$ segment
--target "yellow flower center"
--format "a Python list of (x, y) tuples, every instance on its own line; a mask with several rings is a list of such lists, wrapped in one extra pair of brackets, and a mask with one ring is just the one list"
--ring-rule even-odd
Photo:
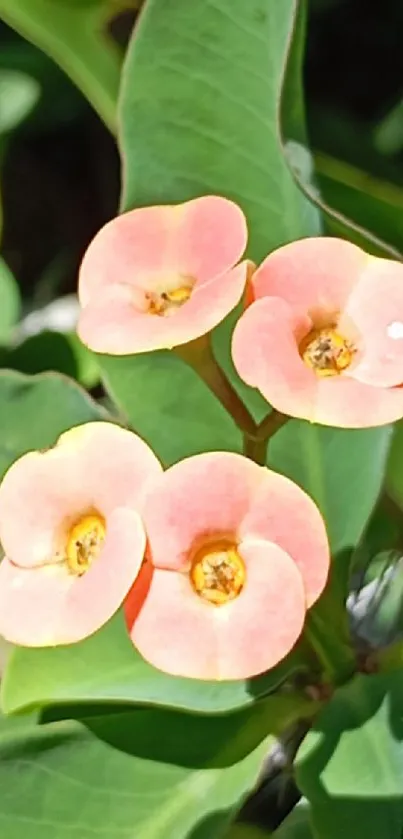
[(204, 547), (197, 552), (192, 564), (190, 575), (191, 582), (194, 589), (202, 598), (216, 605), (222, 605), (236, 598), (240, 593), (245, 583), (246, 577), (246, 567), (234, 544), (223, 540)]
[(66, 559), (68, 567), (71, 573), (80, 576), (86, 572), (92, 563), (98, 556), (102, 548), (105, 538), (106, 532), (105, 521), (102, 516), (95, 514), (90, 514), (82, 517), (73, 525), (69, 532), (66, 547)]
[(160, 316), (169, 316), (173, 314), (188, 301), (192, 293), (194, 281), (189, 278), (181, 277), (179, 281), (181, 284), (166, 289), (161, 291), (152, 291), (146, 292), (147, 309), (148, 313)]
[(350, 366), (356, 349), (352, 343), (346, 338), (338, 333), (333, 327), (311, 330), (301, 343), (299, 347), (300, 355), (307, 366), (313, 369), (317, 376), (322, 377), (337, 376)]

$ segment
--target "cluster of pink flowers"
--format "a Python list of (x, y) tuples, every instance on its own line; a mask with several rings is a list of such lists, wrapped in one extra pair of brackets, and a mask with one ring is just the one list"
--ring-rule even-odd
[[(329, 549), (323, 518), (312, 500), (291, 481), (243, 456), (220, 451), (187, 458), (164, 471), (148, 445), (133, 433), (109, 422), (92, 422), (64, 433), (50, 451), (27, 453), (9, 468), (0, 487), (0, 536), (5, 556), (0, 565), (0, 633), (14, 643), (33, 647), (74, 643), (96, 632), (123, 603), (128, 631), (137, 649), (151, 664), (171, 674), (203, 679), (244, 679), (270, 669), (292, 649), (303, 629), (306, 613), (323, 591), (329, 571)], [(243, 211), (226, 199), (210, 196), (177, 206), (136, 209), (110, 222), (98, 233), (85, 255), (80, 273), (79, 292), (82, 309), (78, 335), (94, 351), (122, 355), (184, 345), (210, 332), (242, 299), (244, 308), (234, 332), (232, 350), (235, 367), (245, 383), (258, 388), (272, 406), (286, 415), (346, 428), (385, 424), (403, 416), (403, 265), (370, 256), (345, 240), (309, 238), (278, 249), (257, 268), (242, 258), (248, 240)]]
[(141, 654), (159, 669), (178, 675), (210, 679), (244, 678), (269, 669), (288, 653), (301, 633), (307, 608), (317, 599), (324, 586), (328, 571), (328, 548), (325, 528), (314, 502), (291, 481), (239, 455), (222, 452), (203, 454), (182, 461), (164, 472), (150, 448), (136, 434), (107, 422), (92, 422), (64, 433), (52, 450), (25, 454), (9, 469), (0, 488), (0, 530), (5, 556), (0, 565), (0, 634), (15, 643), (32, 647), (74, 643), (98, 630), (124, 601), (129, 633)]
[(108, 223), (93, 240), (82, 262), (78, 293), (83, 307), (78, 329), (82, 341), (97, 352), (122, 355), (178, 346), (207, 334), (244, 298), (245, 308), (233, 335), (232, 355), (237, 372), (246, 383), (260, 390), (269, 403), (281, 413), (332, 426), (360, 428), (385, 424), (403, 417), (403, 264), (371, 256), (353, 244), (333, 237), (309, 238), (288, 244), (269, 255), (254, 273), (248, 260), (240, 261), (247, 244), (247, 226), (242, 211), (234, 203), (216, 196), (206, 196), (178, 206), (152, 207), (129, 212)]

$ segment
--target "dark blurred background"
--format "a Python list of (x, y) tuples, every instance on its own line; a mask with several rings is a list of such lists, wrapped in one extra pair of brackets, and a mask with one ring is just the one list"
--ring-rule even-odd
[[(43, 305), (58, 296), (74, 290), (78, 262), (91, 236), (116, 211), (119, 191), (119, 168), (116, 147), (108, 132), (81, 95), (57, 67), (41, 52), (1, 23), (0, 28), (0, 96), (2, 70), (13, 69), (28, 74), (36, 85), (37, 98), (27, 118), (5, 139), (0, 137), (1, 189), (4, 218), (2, 253), (23, 289), (23, 295), (34, 305)], [(403, 2), (398, 0), (310, 0), (305, 78), (309, 134), (316, 157), (318, 177), (326, 199), (340, 210), (354, 212), (356, 219), (379, 235), (386, 232), (393, 245), (403, 247)], [(124, 16), (114, 23), (114, 36), (123, 45), (129, 36), (134, 16)], [(373, 190), (376, 200), (368, 207), (364, 197)]]

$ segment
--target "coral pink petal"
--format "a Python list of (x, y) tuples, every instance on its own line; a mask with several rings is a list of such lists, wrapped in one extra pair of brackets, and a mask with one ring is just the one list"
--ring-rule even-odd
[(243, 518), (247, 515), (254, 496), (263, 478), (264, 470), (243, 456), (226, 452), (203, 453), (186, 459), (171, 467), (156, 481), (145, 501), (143, 516), (149, 541), (152, 562), (157, 568), (178, 569), (187, 566), (190, 551), (195, 542), (219, 534), (227, 534), (234, 537)]
[(89, 501), (85, 477), (78, 460), (62, 447), (56, 447), (46, 452), (31, 452), (15, 462), (7, 472), (0, 486), (0, 531), (3, 550), (17, 565), (28, 567), (52, 560), (56, 549), (55, 539), (61, 525), (66, 518), (87, 510)]
[(162, 466), (148, 445), (134, 433), (110, 422), (95, 422), (83, 425), (68, 432), (60, 438), (59, 445), (64, 446), (70, 441), (72, 454), (78, 461), (78, 466), (81, 470), (81, 482), (86, 488), (88, 503), (106, 517), (117, 507), (138, 508), (146, 490), (147, 484), (162, 472)]
[(33, 452), (19, 459), (7, 472), (0, 487), (0, 531), (4, 552), (17, 566), (28, 567), (53, 561), (56, 552), (63, 547), (57, 543), (66, 520), (73, 520), (95, 509), (106, 517), (118, 506), (137, 507), (140, 503), (148, 482), (161, 473), (162, 468), (148, 445), (134, 434), (111, 423), (95, 422), (71, 429), (62, 436), (55, 447), (46, 452)]
[(268, 256), (253, 276), (252, 285), (255, 299), (266, 296), (281, 297), (299, 311), (323, 310), (332, 312), (342, 310), (368, 259), (367, 255), (359, 247), (340, 239), (325, 237), (317, 238), (313, 237), (297, 241), (282, 247)]
[(50, 646), (58, 642), (60, 621), (75, 580), (62, 566), (54, 565), (35, 569), (17, 568), (5, 557), (0, 564), (0, 634), (14, 644), (33, 647)]
[(135, 286), (140, 276), (160, 273), (169, 268), (171, 240), (176, 233), (180, 216), (174, 206), (157, 206), (132, 210), (113, 219), (100, 230), (90, 244), (85, 254), (80, 268), (78, 292), (81, 304), (85, 306), (89, 301), (106, 287), (116, 284), (124, 284)]
[[(370, 385), (388, 387), (402, 384), (403, 380), (403, 264), (383, 259), (371, 258), (366, 271), (350, 297), (344, 315), (351, 320), (358, 331), (362, 348), (358, 360), (349, 373), (353, 378)], [(343, 315), (340, 324), (340, 331), (343, 332)]]
[(301, 577), (290, 557), (277, 546), (261, 542), (246, 542), (241, 548), (247, 568), (247, 582), (239, 597), (226, 605), (216, 606), (205, 601), (193, 591), (187, 575), (164, 570), (155, 570), (148, 594), (131, 629), (131, 638), (143, 657), (159, 669), (174, 675), (202, 679), (247, 679), (273, 667), (292, 649), (302, 630), (305, 614), (305, 597)]
[(336, 379), (322, 379), (319, 385), (315, 410), (312, 416), (312, 421), (326, 425), (344, 428), (362, 428), (380, 426), (395, 422), (403, 417), (403, 387), (387, 388), (382, 388), (364, 384), (347, 376), (341, 376)]
[(117, 355), (132, 354), (173, 347), (184, 344), (209, 332), (229, 314), (239, 301), (243, 293), (247, 279), (248, 263), (244, 262), (226, 273), (195, 289), (189, 300), (174, 313), (165, 317), (139, 311), (133, 304), (132, 291), (129, 286), (115, 286), (99, 294), (81, 313), (78, 325), (78, 333), (83, 343), (96, 352)]
[(330, 558), (326, 530), (321, 514), (312, 499), (299, 487), (290, 480), (266, 468), (264, 479), (261, 483), (250, 510), (241, 525), (239, 532), (241, 539), (262, 539), (274, 543), (284, 550), (295, 561), (303, 580), (308, 608), (318, 599), (324, 588), (328, 577)]
[(255, 301), (243, 314), (234, 329), (232, 345), (232, 356), (237, 372), (246, 383), (258, 389), (266, 399), (270, 403), (278, 410), (291, 416), (313, 419), (319, 381), (314, 372), (305, 365), (299, 354), (295, 332), (299, 332), (301, 337), (309, 331), (311, 324), (310, 319), (305, 316), (297, 318), (288, 304), (279, 298), (267, 298)]
[(232, 267), (241, 257), (246, 247), (247, 237), (246, 220), (240, 208), (229, 200), (216, 196), (205, 196), (179, 205), (150, 207), (133, 210), (115, 218), (100, 230), (88, 248), (81, 265), (79, 280), (79, 296), (81, 304), (85, 307), (104, 288), (117, 284), (145, 287), (154, 278), (163, 278), (164, 274), (180, 273), (194, 277), (197, 282), (202, 284)]
[(178, 227), (175, 248), (179, 273), (194, 277), (198, 284), (203, 284), (213, 278), (224, 273), (238, 262), (245, 250), (247, 242), (247, 228), (245, 216), (237, 204), (218, 196), (205, 196), (182, 205), (181, 223)]
[(292, 310), (285, 302), (276, 298), (264, 298), (253, 303), (242, 315), (234, 331), (232, 349), (233, 360), (240, 377), (248, 384), (259, 389), (263, 396), (278, 410), (287, 415), (326, 425), (347, 428), (370, 427), (387, 424), (403, 417), (403, 388), (378, 388), (363, 384), (346, 375), (320, 379), (300, 360), (293, 332)]
[(78, 578), (68, 572), (65, 565), (61, 564), (32, 569), (17, 568), (6, 557), (0, 565), (0, 634), (13, 643), (25, 646), (36, 647), (75, 643), (95, 632), (110, 618), (119, 607), (130, 588), (140, 568), (145, 548), (145, 535), (140, 519), (136, 514), (126, 510), (117, 510), (110, 518), (104, 549), (87, 573)]
[(75, 587), (71, 591), (63, 616), (63, 622), (60, 626), (60, 635), (64, 634), (66, 639), (63, 643), (71, 643), (93, 633), (111, 618), (123, 601), (139, 573), (144, 556), (146, 541), (145, 531), (139, 513), (120, 507), (113, 512), (106, 522), (107, 529), (105, 543), (99, 556), (84, 575), (77, 579)]

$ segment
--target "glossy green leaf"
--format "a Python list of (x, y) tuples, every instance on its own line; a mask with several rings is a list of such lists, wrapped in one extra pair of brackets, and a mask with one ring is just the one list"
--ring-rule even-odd
[(109, 3), (101, 2), (73, 3), (67, 0), (0, 0), (0, 18), (45, 52), (58, 63), (80, 89), (111, 130), (115, 130), (115, 114), (119, 83), (121, 58), (118, 49), (105, 31)]
[(298, 786), (310, 802), (315, 835), (325, 839), (390, 839), (401, 839), (403, 826), (403, 671), (370, 677), (360, 675), (335, 693), (331, 701), (321, 713), (299, 750), (296, 761), (296, 775)]
[(232, 419), (193, 370), (173, 354), (168, 351), (121, 358), (98, 356), (104, 376), (105, 384), (129, 425), (149, 443), (166, 466), (184, 457), (205, 451), (222, 450), (239, 451), (242, 445), (241, 436)]
[[(168, 676), (146, 663), (135, 650), (125, 630), (122, 616), (118, 614), (98, 633), (78, 644), (60, 648), (36, 649), (16, 648), (11, 657), (1, 687), (1, 696), (3, 711), (10, 713), (38, 705), (57, 705), (84, 702), (92, 703), (113, 702), (173, 707), (200, 713), (222, 713), (253, 704), (256, 699), (271, 691), (285, 679), (301, 661), (297, 659), (297, 652), (267, 674), (247, 681), (229, 682), (206, 682)], [(273, 696), (273, 710), (287, 712), (282, 697)]]
[(93, 420), (104, 418), (104, 414), (79, 386), (68, 379), (53, 373), (47, 373), (32, 377), (10, 371), (0, 371), (0, 477), (14, 460), (29, 450), (46, 448), (54, 444), (58, 436), (70, 427)]
[[(6, 342), (9, 338), (12, 330), (19, 318), (21, 303), (20, 291), (16, 280), (4, 260), (0, 256), (0, 343)], [(1, 111), (1, 85), (0, 87), (0, 113)]]
[(146, 710), (89, 719), (81, 722), (60, 722), (6, 734), (0, 728), (0, 781), (2, 792), (0, 804), (0, 835), (8, 839), (19, 839), (26, 833), (32, 839), (112, 839), (213, 839), (221, 836), (226, 826), (255, 784), (269, 743), (267, 736), (267, 720), (263, 706), (250, 712), (221, 718), (202, 719), (180, 714)]
[(333, 554), (357, 545), (376, 503), (382, 486), (392, 431), (390, 427), (359, 430), (349, 430), (328, 428), (303, 421), (291, 420), (275, 436), (269, 446), (269, 462), (271, 466), (294, 480), (312, 496), (320, 508), (326, 522)]
[(124, 165), (124, 209), (147, 204), (183, 201), (205, 193), (222, 194), (236, 200), (246, 212), (250, 229), (249, 254), (257, 261), (281, 243), (318, 231), (318, 216), (294, 182), (283, 155), (278, 130), (280, 93), (293, 31), (298, 22), (297, 3), (293, 0), (215, 0), (207, 3), (202, 0), (172, 0), (168, 3), (147, 0), (128, 51), (122, 78), (120, 113), (121, 120), (120, 139)]
[(0, 71), (0, 134), (4, 134), (13, 130), (28, 116), (38, 101), (40, 94), (40, 87), (37, 81), (29, 75), (15, 70), (2, 68)]

